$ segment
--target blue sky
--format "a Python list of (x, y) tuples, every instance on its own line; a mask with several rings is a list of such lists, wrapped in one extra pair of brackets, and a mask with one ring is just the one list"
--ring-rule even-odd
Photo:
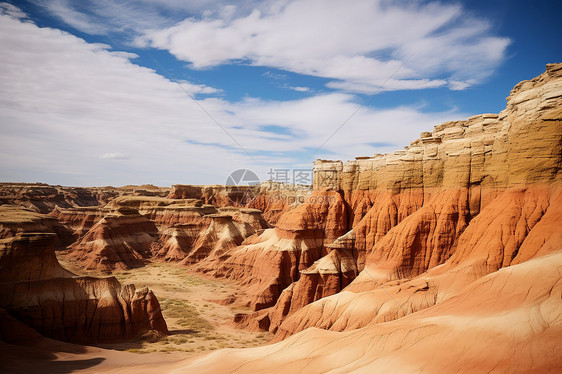
[(0, 180), (84, 186), (139, 184), (223, 184), (232, 170), (249, 168), (265, 181), (271, 169), (307, 169), (315, 158), (347, 159), (400, 149), (437, 124), (481, 113), (502, 111), (511, 88), (520, 81), (543, 73), (546, 62), (561, 62), (560, 28), (558, 21), (562, 8), (561, 1), (487, 1), (269, 0), (264, 1), (162, 0), (115, 1), (24, 0), (0, 3), (0, 131)]

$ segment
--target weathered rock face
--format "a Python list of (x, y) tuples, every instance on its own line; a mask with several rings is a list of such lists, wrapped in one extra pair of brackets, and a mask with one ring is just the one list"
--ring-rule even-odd
[(173, 204), (157, 211), (152, 210), (146, 213), (148, 217), (154, 217), (155, 221), (160, 227), (160, 233), (159, 240), (151, 245), (155, 258), (170, 261), (181, 261), (185, 264), (191, 264), (206, 258), (222, 255), (227, 249), (241, 244), (244, 239), (269, 226), (263, 218), (260, 211), (255, 209), (228, 207), (216, 209), (212, 206), (203, 204), (199, 200), (195, 201), (196, 206), (185, 206)]
[(55, 233), (21, 233), (14, 236), (0, 240), (0, 282), (26, 281), (66, 277), (72, 277), (75, 275), (68, 271), (61, 266), (56, 258), (54, 251)]
[(171, 199), (158, 197), (132, 196), (122, 196), (112, 201), (108, 206), (110, 209), (118, 209), (123, 207), (134, 209), (154, 222), (159, 227), (177, 224), (198, 223), (201, 217), (208, 214), (213, 214), (218, 212), (217, 208), (208, 204), (204, 204), (201, 200), (193, 199)]
[(106, 271), (141, 266), (151, 259), (170, 261), (183, 261), (187, 264), (191, 264), (209, 256), (215, 256), (229, 248), (241, 244), (244, 239), (268, 227), (259, 210), (247, 208), (226, 207), (218, 209), (197, 199), (171, 199), (154, 196), (139, 196), (123, 195), (113, 200), (104, 208), (90, 208), (56, 209), (51, 215), (57, 218), (67, 227), (73, 230), (78, 239), (66, 252), (70, 259), (78, 261), (85, 269)]
[(306, 202), (308, 198), (312, 193), (312, 186), (308, 186), (295, 184), (287, 184), (270, 181), (266, 181), (261, 184), (256, 194), (246, 206), (250, 208), (255, 208), (261, 210), (265, 219), (271, 224), (275, 225), (281, 216), (287, 211), (295, 208)]
[(58, 250), (74, 242), (74, 238), (71, 231), (54, 218), (47, 215), (36, 212), (18, 205), (6, 205), (0, 205), (0, 239), (14, 236), (19, 233), (41, 232), (50, 233), (56, 233), (55, 246)]
[(151, 291), (145, 288), (137, 289), (132, 285), (121, 286), (114, 277), (98, 278), (76, 276), (62, 267), (56, 259), (53, 246), (55, 234), (35, 233), (27, 233), (0, 240), (0, 308), (6, 309), (12, 317), (26, 324), (45, 336), (70, 342), (85, 343), (112, 341), (130, 338), (152, 329), (167, 334), (167, 328), (159, 307), (158, 301)]
[(219, 213), (206, 216), (211, 221), (206, 230), (199, 235), (188, 255), (183, 260), (183, 264), (192, 264), (211, 257), (216, 257), (220, 258), (227, 251), (241, 244), (245, 237), (242, 233), (247, 234), (243, 228), (254, 231), (248, 224), (241, 223), (237, 225), (232, 216), (224, 213)]
[(239, 281), (244, 287), (248, 298), (243, 303), (250, 306), (256, 311), (273, 306), (283, 290), (300, 277), (300, 270), (306, 270), (317, 260), (327, 253), (325, 245), (347, 231), (347, 209), (339, 193), (331, 191), (320, 191), (308, 197), (305, 203), (284, 213), (279, 220), (275, 228), (265, 230), (261, 234), (250, 237), (240, 246), (221, 252), (221, 256), (211, 256), (198, 263), (198, 269), (216, 276), (226, 276)]
[(49, 215), (49, 216), (53, 217), (64, 226), (72, 231), (75, 240), (86, 234), (91, 228), (107, 214), (111, 212), (110, 210), (96, 206), (97, 207), (84, 207), (64, 209), (56, 207)]
[(168, 198), (173, 199), (194, 199), (203, 201), (206, 204), (210, 204), (217, 207), (229, 207), (227, 206), (254, 208), (261, 210), (264, 218), (271, 224), (275, 224), (283, 212), (304, 203), (307, 198), (311, 194), (312, 190), (311, 186), (286, 184), (269, 181), (257, 185), (247, 186), (201, 185), (203, 186), (185, 185), (174, 185)]
[(191, 185), (173, 185), (172, 190), (168, 196), (171, 199), (195, 199), (204, 201), (204, 203), (213, 205), (218, 207), (231, 206), (245, 206), (247, 202), (249, 202), (255, 194), (258, 188), (257, 186), (236, 186), (214, 185), (203, 185), (199, 186)]
[[(316, 194), (328, 188), (340, 193), (347, 208), (347, 221), (340, 226), (352, 230), (344, 236), (327, 235), (339, 252), (330, 253), (318, 262), (334, 269), (341, 265), (341, 253), (355, 264), (351, 267), (365, 273), (349, 286), (347, 290), (361, 290), (390, 282), (401, 283), (422, 275), (441, 264), (461, 264), (476, 249), (481, 252), (474, 261), (470, 281), (513, 263), (517, 257), (528, 259), (562, 246), (561, 238), (554, 233), (556, 209), (552, 206), (560, 205), (558, 189), (561, 181), (560, 166), (562, 162), (562, 64), (548, 66), (545, 74), (516, 86), (508, 98), (507, 108), (498, 115), (488, 114), (472, 117), (466, 121), (447, 122), (426, 133), (404, 150), (348, 162), (317, 160), (314, 166), (314, 188)], [(370, 321), (397, 318), (403, 313), (394, 307), (391, 312), (354, 317), (355, 322), (350, 322), (353, 307), (340, 306), (350, 313), (335, 313), (329, 300), (339, 300), (339, 295), (311, 305), (301, 312), (296, 312), (309, 303), (336, 293), (349, 284), (357, 273), (332, 271), (329, 277), (318, 276), (321, 272), (312, 267), (312, 275), (305, 271), (292, 279), (297, 282), (287, 288), (270, 311), (253, 314), (255, 324), (249, 316), (238, 317), (241, 325), (277, 330), (279, 326), (278, 339), (308, 327), (321, 327), (337, 330), (360, 327)], [(422, 292), (424, 296), (409, 298), (411, 311), (435, 304), (437, 297), (449, 293), (441, 287), (443, 294)], [(302, 213), (301, 207), (294, 210), (293, 222), (314, 223), (319, 219)], [(426, 287), (423, 282), (413, 285), (413, 289)], [(532, 230), (538, 223), (543, 229)], [(455, 260), (462, 254), (464, 260)], [(284, 324), (283, 319), (292, 314)], [(284, 215), (278, 222), (283, 224)]]
[(151, 254), (151, 245), (157, 239), (158, 229), (154, 223), (133, 209), (123, 207), (99, 220), (83, 237), (69, 247), (69, 257), (83, 265), (85, 269), (92, 270), (109, 271), (115, 269), (124, 269), (143, 265)]
[(35, 184), (0, 183), (0, 205), (5, 203), (21, 205), (37, 212), (45, 214), (50, 212), (57, 206), (61, 208), (67, 208), (93, 206), (105, 205), (111, 199), (119, 195), (115, 188), (111, 187), (89, 188), (71, 187), (53, 186), (39, 183)]
[(451, 188), (469, 188), (470, 212), (479, 212), (480, 204), (484, 205), (489, 201), (480, 193), (484, 189), (504, 189), (511, 186), (551, 182), (559, 178), (560, 142), (561, 130), (559, 124), (562, 110), (560, 106), (560, 81), (562, 74), (560, 64), (551, 65), (544, 74), (530, 81), (520, 82), (507, 99), (507, 108), (499, 114), (485, 114), (471, 117), (466, 121), (454, 121), (435, 126), (433, 132), (425, 132), (404, 150), (348, 162), (344, 165), (340, 162), (328, 162), (321, 160), (315, 161), (315, 188), (328, 187), (350, 193), (356, 190), (370, 190), (383, 189), (398, 192), (406, 189)]
[(283, 290), (274, 307), (268, 311), (268, 319), (263, 317), (259, 320), (269, 321), (269, 331), (275, 333), (278, 327), (288, 315), (317, 300), (338, 293), (354, 280), (358, 273), (355, 259), (350, 252), (345, 249), (346, 244), (341, 241), (337, 244), (327, 246), (333, 248), (329, 254), (314, 262), (314, 264), (307, 269), (300, 272), (300, 278), (289, 286)]
[[(337, 331), (357, 329), (374, 323), (398, 319), (408, 314), (435, 306), (461, 293), (463, 289), (483, 277), (498, 270), (562, 250), (562, 240), (558, 228), (562, 219), (562, 184), (555, 183), (549, 186), (542, 185), (508, 189), (502, 193), (471, 221), (456, 241), (455, 250), (447, 261), (417, 276), (400, 276), (400, 272), (408, 262), (410, 252), (389, 255), (391, 261), (373, 255), (385, 249), (396, 250), (395, 245), (384, 238), (369, 257), (364, 271), (342, 293), (317, 301), (289, 316), (279, 327), (276, 339), (281, 339), (312, 326)], [(405, 235), (407, 220), (392, 230), (397, 232), (396, 236)], [(399, 248), (404, 247), (405, 238)]]
[(22, 206), (37, 212), (46, 214), (52, 212), (57, 207), (60, 209), (67, 209), (85, 207), (102, 207), (115, 198), (122, 195), (137, 196), (157, 196), (164, 197), (169, 194), (170, 189), (151, 185), (115, 187), (108, 186), (104, 187), (70, 187), (49, 185), (42, 183), (0, 183), (0, 204), (13, 204)]

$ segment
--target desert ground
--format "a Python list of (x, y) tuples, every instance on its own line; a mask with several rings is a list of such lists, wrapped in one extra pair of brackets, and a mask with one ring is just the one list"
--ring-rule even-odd
[[(231, 325), (235, 313), (248, 313), (250, 309), (225, 305), (222, 301), (234, 298), (241, 292), (234, 282), (223, 278), (214, 278), (197, 273), (184, 266), (170, 263), (160, 263), (156, 262), (142, 267), (112, 273), (123, 284), (132, 283), (139, 287), (148, 286), (159, 299), (163, 315), (167, 323), (171, 335), (165, 336), (152, 334), (124, 343), (105, 344), (97, 345), (101, 348), (144, 354), (154, 352), (184, 352), (186, 357), (224, 348), (239, 348), (260, 346), (271, 340), (271, 334), (267, 332), (253, 332), (235, 328)], [(59, 262), (69, 270), (79, 273), (84, 271), (69, 260), (65, 260), (64, 255), (58, 255)], [(85, 272), (90, 275), (104, 276), (104, 274), (93, 271)]]

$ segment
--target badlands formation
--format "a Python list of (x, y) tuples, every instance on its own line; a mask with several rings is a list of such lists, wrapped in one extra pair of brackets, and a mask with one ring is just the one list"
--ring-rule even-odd
[[(400, 151), (346, 162), (318, 160), (314, 163), (314, 186), (286, 186), (268, 181), (256, 186), (203, 186), (175, 185), (171, 189), (146, 186), (84, 188), (6, 183), (0, 186), (0, 340), (5, 368), (12, 369), (59, 363), (61, 368), (106, 372), (133, 370), (140, 372), (209, 373), (304, 372), (321, 373), (376, 372), (561, 372), (562, 360), (562, 64), (549, 64), (541, 76), (519, 83), (510, 93), (505, 111), (440, 124)], [(212, 302), (234, 310), (227, 328), (270, 334), (270, 344), (252, 348), (222, 349), (203, 355), (156, 353), (148, 355), (75, 345), (123, 341), (148, 334), (154, 339), (165, 339), (171, 332), (162, 313), (167, 308), (158, 294), (146, 288), (122, 284), (114, 277), (155, 263), (230, 282), (240, 291), (229, 295), (217, 295)], [(27, 367), (16, 363), (34, 351)], [(80, 360), (91, 362), (88, 366), (71, 366)], [(59, 263), (73, 265), (69, 271)]]

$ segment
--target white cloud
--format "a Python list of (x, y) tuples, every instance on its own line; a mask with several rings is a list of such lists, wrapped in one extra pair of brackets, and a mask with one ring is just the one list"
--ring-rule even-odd
[(448, 82), (451, 90), (463, 90), (469, 87), (475, 83), (474, 80), (462, 81), (458, 81), (452, 80)]
[(31, 0), (38, 6), (42, 7), (67, 24), (75, 29), (91, 35), (106, 35), (112, 33), (130, 33), (134, 35), (142, 30), (153, 28), (162, 27), (174, 21), (179, 21), (172, 15), (163, 15), (158, 8), (154, 7), (151, 1), (143, 1), (139, 2), (106, 0), (85, 1), (61, 0)]
[(119, 153), (106, 153), (101, 156), (102, 160), (103, 159), (126, 160), (130, 159), (131, 158), (127, 155)]
[[(308, 164), (316, 157), (347, 158), (400, 148), (432, 126), (459, 114), (451, 112), (439, 113), (423, 113), (421, 108), (404, 107), (382, 110), (362, 108), (344, 128), (330, 140), (318, 155), (311, 155), (357, 108), (355, 97), (349, 94), (333, 93), (313, 96), (305, 99), (281, 102), (250, 98), (234, 104), (217, 97), (208, 97), (195, 102), (175, 83), (159, 75), (155, 71), (131, 63), (132, 54), (107, 50), (108, 46), (88, 43), (82, 39), (56, 29), (38, 27), (2, 14), (0, 18), (0, 48), (11, 52), (0, 54), (0, 173), (6, 180), (37, 181), (75, 185), (96, 185), (142, 183), (170, 184), (175, 183), (223, 183), (230, 172), (245, 166), (265, 176), (270, 167)], [(185, 82), (179, 82), (190, 93), (214, 93), (216, 88)], [(205, 111), (211, 114), (253, 157), (248, 157)], [(378, 147), (367, 143), (382, 143)]]
[(75, 28), (90, 34), (126, 33), (126, 38), (137, 47), (144, 48), (152, 47), (167, 50), (179, 59), (189, 62), (193, 68), (204, 68), (244, 60), (256, 65), (273, 67), (302, 74), (334, 79), (328, 86), (335, 89), (362, 93), (446, 86), (447, 81), (463, 82), (448, 86), (456, 91), (484, 81), (504, 59), (509, 39), (493, 35), (489, 22), (465, 11), (460, 5), (420, 1), (409, 2), (382, 0), (242, 0), (230, 5), (217, 0), (143, 0), (135, 2), (123, 0), (103, 0), (76, 2), (69, 0), (32, 0)]
[(26, 18), (27, 15), (23, 12), (17, 7), (11, 4), (4, 2), (0, 2), (0, 14), (3, 14), (17, 19)]
[[(476, 83), (486, 78), (503, 59), (509, 40), (491, 35), (490, 24), (465, 13), (460, 6), (436, 3), (351, 0), (343, 2), (338, 0), (295, 0), (277, 2), (278, 6), (260, 7), (247, 14), (236, 17), (221, 17), (219, 13), (203, 18), (189, 18), (171, 27), (155, 30), (148, 30), (138, 43), (170, 51), (177, 58), (190, 62), (195, 69), (229, 63), (234, 60), (245, 59), (256, 65), (268, 66), (303, 74), (335, 79), (330, 87), (365, 92), (382, 90), (413, 89), (441, 86), (446, 84), (444, 77), (457, 81)], [(362, 89), (350, 89), (361, 85)]]
[(310, 91), (310, 88), (301, 86), (291, 86), (287, 87), (295, 91), (300, 92), (306, 92)]

